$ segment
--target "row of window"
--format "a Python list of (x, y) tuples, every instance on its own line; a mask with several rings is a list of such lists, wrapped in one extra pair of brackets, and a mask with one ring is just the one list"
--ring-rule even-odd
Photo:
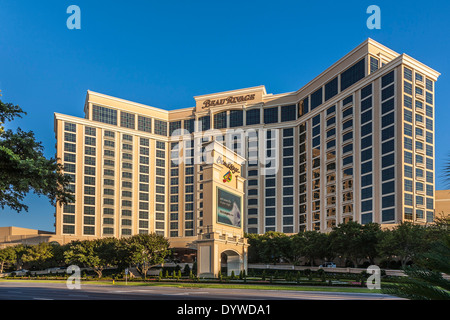
[(404, 80), (403, 84), (404, 98), (403, 96), (404, 115), (404, 163), (405, 161), (404, 171), (404, 220), (420, 220), (433, 221), (434, 197), (434, 150), (433, 143), (434, 139), (433, 126), (434, 111), (433, 105), (434, 95), (433, 97), (434, 83), (429, 79), (425, 79), (423, 75), (404, 66), (403, 71)]
[[(131, 129), (136, 129), (146, 132), (152, 132), (152, 118), (134, 114), (105, 107), (94, 105), (92, 112), (92, 120), (100, 122), (115, 125), (120, 121), (120, 126)], [(296, 105), (290, 105), (278, 107), (273, 107), (262, 109), (263, 113), (263, 123), (268, 124), (280, 122), (292, 121), (297, 119), (297, 115), (301, 116), (309, 111), (305, 103), (301, 103), (299, 112)], [(218, 129), (243, 126), (244, 122), (243, 115), (244, 110), (234, 110), (227, 112), (223, 112), (215, 114), (213, 120), (214, 128)], [(338, 76), (311, 94), (311, 110), (338, 94)], [(363, 59), (340, 75), (341, 91), (355, 83), (365, 76), (365, 59)], [(250, 125), (261, 124), (261, 109), (251, 109), (246, 111), (246, 121), (245, 125)], [(153, 133), (160, 135), (167, 136), (167, 122), (162, 120), (154, 119), (154, 128)], [(206, 131), (210, 129), (210, 116), (206, 116), (199, 119), (200, 124), (198, 130)], [(181, 121), (169, 122), (169, 135), (172, 135), (176, 130), (181, 129)], [(191, 133), (194, 131), (194, 119), (184, 120), (184, 129)], [(120, 119), (117, 114), (120, 112)], [(324, 95), (322, 91), (324, 87)]]
[(113, 109), (101, 106), (93, 105), (92, 116), (92, 120), (95, 121), (117, 126), (119, 121), (118, 114), (120, 112), (120, 126), (125, 128), (134, 129), (145, 132), (152, 133), (152, 119), (154, 124), (153, 133), (158, 135), (167, 136), (167, 121), (160, 120), (147, 117)]

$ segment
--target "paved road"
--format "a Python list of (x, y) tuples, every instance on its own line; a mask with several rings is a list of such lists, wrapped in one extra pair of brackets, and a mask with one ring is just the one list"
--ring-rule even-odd
[(65, 284), (55, 283), (11, 282), (0, 281), (0, 300), (387, 300), (396, 299), (398, 298), (382, 294), (350, 293), (318, 292), (279, 290), (226, 289), (206, 288), (184, 288), (153, 286), (98, 285), (82, 284), (80, 289), (68, 289)]

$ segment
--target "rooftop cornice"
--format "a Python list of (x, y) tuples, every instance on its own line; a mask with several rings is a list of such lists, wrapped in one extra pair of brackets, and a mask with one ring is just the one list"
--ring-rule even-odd
[(442, 74), (437, 71), (417, 60), (406, 54), (402, 54), (402, 61), (406, 64), (410, 65), (414, 67), (414, 69), (418, 70), (423, 73), (427, 76), (431, 78), (432, 78), (433, 81), (437, 81), (438, 77)]
[(171, 111), (164, 109), (150, 106), (138, 103), (123, 99), (107, 95), (89, 90), (87, 92), (87, 101), (90, 102), (89, 96), (96, 96), (107, 99), (122, 103), (123, 103), (138, 107), (143, 108), (154, 111), (161, 112), (168, 114)]

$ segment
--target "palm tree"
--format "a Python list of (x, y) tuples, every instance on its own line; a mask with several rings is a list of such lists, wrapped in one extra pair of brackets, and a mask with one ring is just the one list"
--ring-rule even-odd
[(405, 268), (404, 270), (407, 276), (397, 284), (382, 287), (382, 292), (388, 294), (395, 295), (404, 298), (418, 300), (450, 300), (450, 281), (444, 278), (441, 273), (450, 274), (450, 236), (447, 234), (445, 238), (431, 247), (430, 251), (420, 256), (415, 266)]

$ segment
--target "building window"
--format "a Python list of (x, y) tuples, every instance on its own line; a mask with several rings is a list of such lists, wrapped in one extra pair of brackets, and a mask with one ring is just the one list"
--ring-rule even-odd
[(180, 132), (181, 126), (181, 121), (174, 121), (169, 123), (169, 136), (172, 136), (176, 130), (178, 134), (182, 133)]
[(282, 106), (281, 109), (281, 122), (290, 121), (296, 120), (297, 106), (295, 105), (290, 105), (286, 106)]
[(315, 109), (317, 107), (323, 103), (323, 92), (322, 87), (311, 94), (311, 110)]
[(337, 77), (325, 84), (325, 101), (327, 101), (338, 93), (338, 79)]
[(395, 91), (394, 85), (391, 85), (382, 90), (382, 101), (383, 101), (393, 96)]
[(378, 71), (379, 60), (373, 57), (370, 57), (370, 73), (372, 73), (376, 71), (377, 69)]
[(365, 77), (365, 59), (362, 59), (354, 65), (345, 71), (340, 75), (341, 79), (341, 91), (345, 90), (346, 89), (363, 78)]
[(209, 130), (211, 125), (210, 121), (210, 116), (203, 116), (205, 117), (201, 117), (197, 120), (199, 120), (199, 130), (204, 131), (205, 131)]
[(260, 109), (251, 109), (246, 111), (246, 125), (249, 125), (260, 124)]
[(391, 221), (395, 219), (395, 209), (387, 209), (382, 211), (382, 221), (384, 222)]
[(383, 88), (388, 85), (394, 82), (394, 78), (395, 74), (394, 71), (391, 71), (390, 73), (382, 77), (382, 88)]
[(187, 119), (189, 120), (184, 120), (184, 129), (188, 131), (189, 133), (193, 133), (195, 130), (195, 119)]
[(225, 111), (215, 114), (214, 115), (214, 128), (216, 129), (220, 129), (227, 128), (227, 112)]
[(231, 110), (230, 113), (230, 127), (239, 127), (243, 125), (243, 111), (241, 110)]
[(405, 67), (404, 70), (404, 78), (410, 81), (412, 81), (412, 70), (408, 68)]
[(68, 131), (76, 133), (76, 124), (71, 123), (67, 122), (65, 122), (65, 126), (64, 127), (65, 131)]
[(309, 98), (305, 98), (299, 102), (298, 111), (298, 116), (300, 117), (304, 115), (309, 112)]
[(364, 88), (361, 89), (361, 100), (362, 100), (371, 95), (372, 93), (372, 84), (368, 84), (370, 85), (364, 87)]
[(428, 79), (426, 79), (426, 89), (432, 92), (433, 92), (433, 81), (432, 81)]
[(167, 136), (167, 123), (166, 121), (158, 120), (155, 119), (155, 124), (154, 133), (159, 135), (166, 136)]
[(151, 126), (152, 128), (151, 122), (151, 118), (146, 117), (142, 116), (138, 116), (138, 130), (141, 131), (147, 132), (151, 133)]
[(93, 108), (93, 121), (96, 121), (104, 123), (113, 125), (117, 125), (117, 110), (112, 109), (94, 105)]
[(135, 128), (135, 116), (136, 115), (121, 111), (121, 119), (120, 123), (121, 127), (123, 127), (133, 129)]
[(278, 122), (278, 107), (274, 107), (270, 108), (264, 109), (264, 122), (265, 124), (276, 123)]

